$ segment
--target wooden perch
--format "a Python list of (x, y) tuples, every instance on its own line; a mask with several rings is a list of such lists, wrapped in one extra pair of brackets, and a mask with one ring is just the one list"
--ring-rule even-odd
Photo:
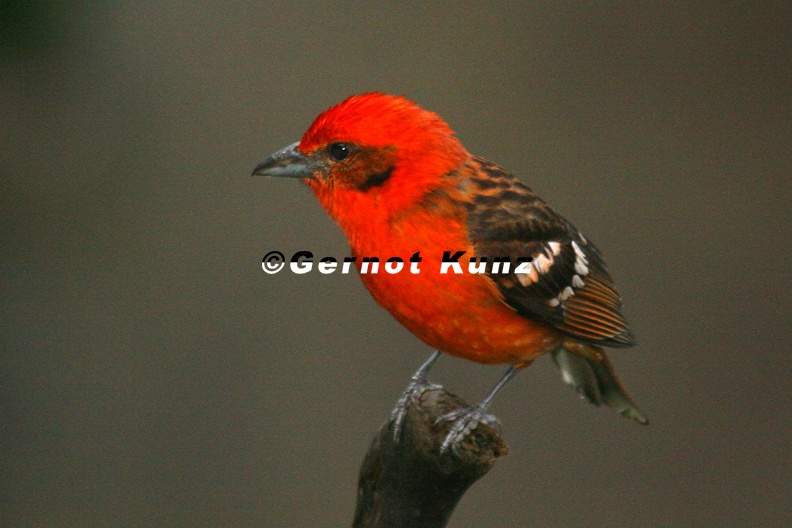
[(444, 527), (465, 491), (477, 480), (487, 473), (497, 459), (508, 453), (508, 448), (495, 428), (480, 424), (467, 437), (457, 450), (440, 455), (440, 447), (449, 428), (449, 423), (436, 424), (437, 418), (449, 412), (467, 406), (466, 402), (442, 388), (423, 392), (418, 404), (409, 406), (399, 441), (395, 443), (390, 423), (385, 424), (374, 439), (364, 460), (359, 476), (357, 505), (353, 528)]

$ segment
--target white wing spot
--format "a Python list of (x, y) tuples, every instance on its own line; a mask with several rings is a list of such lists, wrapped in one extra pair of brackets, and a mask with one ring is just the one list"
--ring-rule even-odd
[(532, 262), (533, 267), (540, 273), (547, 273), (552, 265), (553, 263), (553, 259), (549, 258), (544, 254), (540, 254), (539, 256), (535, 258)]
[(587, 259), (585, 254), (580, 247), (575, 241), (572, 241), (571, 243), (576, 254), (578, 258), (583, 260), (585, 262), (583, 263), (588, 263)]
[(574, 267), (576, 272), (577, 273), (582, 276), (586, 276), (589, 272), (588, 265), (587, 267), (588, 261), (586, 255), (575, 241), (571, 241), (572, 245), (576, 255), (576, 259)]
[(552, 241), (548, 243), (548, 244), (554, 256), (556, 256), (560, 254), (561, 250), (561, 244), (558, 242)]
[(581, 288), (584, 287), (584, 283), (580, 276), (578, 275), (574, 275), (572, 279), (572, 283), (573, 287), (577, 288)]
[(574, 292), (571, 286), (567, 286), (558, 296), (557, 298), (561, 301), (565, 301), (574, 294)]
[[(534, 282), (531, 277), (530, 273), (519, 273), (515, 275), (522, 286), (527, 287)], [(531, 269), (533, 270), (535, 274), (535, 270)]]

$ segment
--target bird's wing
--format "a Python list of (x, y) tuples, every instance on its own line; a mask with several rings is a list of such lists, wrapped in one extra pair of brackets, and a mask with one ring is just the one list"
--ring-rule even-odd
[[(621, 301), (598, 250), (573, 226), (503, 168), (480, 158), (473, 158), (465, 184), (475, 197), (469, 205), (467, 225), (477, 258), (487, 257), (487, 274), (496, 285), (506, 303), (518, 313), (530, 319), (553, 327), (563, 333), (590, 344), (613, 347), (634, 346), (634, 339), (621, 312)], [(496, 257), (510, 259), (509, 272), (493, 272), (492, 263)], [(517, 260), (521, 257), (529, 257), (531, 261), (519, 269)]]

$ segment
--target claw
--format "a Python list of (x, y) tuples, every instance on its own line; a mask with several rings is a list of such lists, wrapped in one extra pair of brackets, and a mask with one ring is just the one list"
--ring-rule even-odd
[(441, 385), (430, 383), (427, 379), (419, 380), (413, 379), (397, 401), (396, 405), (391, 412), (390, 419), (393, 432), (394, 441), (398, 442), (400, 437), (407, 411), (411, 404), (417, 404), (421, 396), (426, 391), (443, 389)]
[(481, 423), (499, 428), (500, 424), (497, 418), (487, 412), (495, 396), (526, 364), (511, 365), (504, 374), (483, 400), (476, 405), (451, 412), (440, 417), (436, 422), (445, 422), (449, 421), (453, 423), (440, 448), (441, 455), (445, 453), (451, 448), (457, 451), (465, 437)]
[(450, 449), (456, 451), (461, 445), (463, 441), (479, 424), (483, 424), (495, 427), (500, 428), (500, 422), (495, 416), (487, 412), (487, 405), (483, 402), (474, 406), (455, 410), (440, 417), (436, 423), (447, 422), (453, 422), (440, 448), (440, 453), (445, 454)]
[(435, 352), (415, 373), (411, 379), (407, 387), (397, 401), (396, 405), (391, 412), (390, 421), (393, 432), (393, 438), (395, 442), (399, 441), (408, 407), (412, 404), (417, 403), (424, 392), (430, 390), (438, 390), (443, 388), (441, 385), (430, 383), (428, 379), (428, 372), (433, 364), (439, 356), (440, 352)]

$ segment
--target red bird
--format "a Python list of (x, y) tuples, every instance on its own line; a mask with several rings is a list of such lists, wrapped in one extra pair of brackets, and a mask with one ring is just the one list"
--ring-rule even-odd
[[(382, 263), (395, 256), (406, 262), (416, 253), (421, 254), (420, 273), (362, 273), (360, 277), (376, 301), (409, 330), (437, 350), (417, 372), (392, 413), (393, 432), (397, 439), (408, 403), (429, 386), (427, 373), (441, 352), (483, 363), (511, 365), (501, 379), (480, 404), (444, 417), (453, 423), (441, 450), (456, 447), (477, 424), (497, 421), (487, 411), (496, 392), (520, 370), (545, 353), (551, 354), (565, 381), (594, 405), (607, 404), (617, 412), (642, 424), (649, 423), (620, 383), (601, 347), (630, 347), (635, 341), (621, 312), (621, 300), (604, 265), (600, 252), (572, 225), (502, 167), (469, 153), (441, 117), (404, 98), (376, 92), (351, 97), (319, 115), (299, 142), (278, 151), (255, 168), (253, 175), (297, 177), (306, 183), (346, 235), (359, 270), (362, 257), (378, 257)], [(470, 273), (470, 259), (486, 263), (485, 273)], [(464, 251), (459, 260), (460, 275), (448, 264), (444, 274), (441, 266)], [(509, 260), (509, 270), (494, 269), (495, 260)]]

